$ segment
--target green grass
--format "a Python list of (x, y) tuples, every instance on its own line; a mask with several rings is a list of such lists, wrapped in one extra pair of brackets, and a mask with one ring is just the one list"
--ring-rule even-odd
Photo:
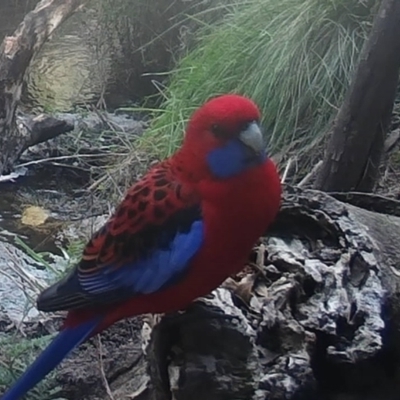
[(180, 60), (175, 71), (171, 72), (168, 86), (162, 89), (163, 102), (150, 127), (139, 141), (140, 146), (162, 157), (168, 156), (179, 146), (186, 121), (194, 109), (212, 96), (228, 92), (234, 92), (247, 95), (256, 101), (262, 110), (264, 126), (270, 140), (270, 152), (274, 154), (290, 146), (298, 151), (325, 132), (329, 122), (340, 106), (345, 91), (348, 87), (362, 46), (369, 33), (374, 12), (379, 2), (375, 0), (272, 0), (244, 0), (230, 6), (221, 22), (212, 26), (206, 25), (199, 31), (196, 47)]

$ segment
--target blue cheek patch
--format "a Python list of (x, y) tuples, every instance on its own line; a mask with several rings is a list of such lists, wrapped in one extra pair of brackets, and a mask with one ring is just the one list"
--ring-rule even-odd
[(210, 169), (213, 175), (218, 178), (228, 178), (238, 174), (243, 171), (263, 161), (266, 157), (265, 153), (258, 158), (249, 159), (248, 149), (237, 139), (231, 140), (225, 145), (210, 152), (207, 157), (207, 161)]

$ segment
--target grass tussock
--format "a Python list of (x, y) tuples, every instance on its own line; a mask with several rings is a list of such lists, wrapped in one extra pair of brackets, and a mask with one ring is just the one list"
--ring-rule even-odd
[(247, 95), (254, 99), (262, 110), (264, 127), (270, 141), (270, 151), (274, 154), (290, 146), (298, 151), (326, 131), (328, 122), (336, 113), (356, 67), (360, 50), (369, 33), (374, 13), (379, 2), (375, 0), (360, 1), (356, 0), (244, 0), (227, 6), (224, 18), (218, 23), (204, 26), (198, 33), (198, 40), (195, 48), (184, 56), (171, 74), (168, 86), (162, 89), (164, 100), (161, 109), (155, 113), (153, 122), (139, 142), (142, 147), (162, 157), (169, 156), (180, 143), (185, 124), (192, 111), (210, 97), (227, 92), (234, 92)]

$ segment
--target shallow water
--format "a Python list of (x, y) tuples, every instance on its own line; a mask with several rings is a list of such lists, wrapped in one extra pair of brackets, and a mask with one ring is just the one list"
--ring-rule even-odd
[[(61, 253), (56, 245), (58, 234), (65, 224), (72, 219), (85, 216), (86, 207), (79, 207), (80, 203), (88, 203), (87, 194), (80, 189), (88, 182), (89, 176), (76, 173), (73, 169), (52, 166), (32, 168), (28, 171), (26, 176), (19, 177), (16, 182), (0, 183), (0, 240), (14, 243), (14, 235), (18, 235), (27, 245), (37, 252), (50, 252)], [(37, 206), (43, 209), (48, 216), (45, 222), (38, 226), (33, 226), (23, 223), (22, 216), (27, 207)]]
[[(55, 32), (51, 40), (46, 43), (36, 59), (32, 63), (27, 78), (27, 86), (23, 98), (24, 102), (29, 108), (36, 107), (45, 111), (53, 110), (64, 111), (70, 110), (77, 106), (96, 104), (103, 94), (108, 106), (113, 107), (128, 103), (131, 99), (130, 87), (114, 86), (115, 77), (121, 72), (111, 67), (112, 55), (116, 52), (110, 48), (110, 43), (98, 20), (98, 10), (90, 5), (82, 11), (75, 14), (62, 24)], [(37, 0), (0, 0), (0, 41), (6, 36), (13, 33), (28, 12), (36, 6)]]

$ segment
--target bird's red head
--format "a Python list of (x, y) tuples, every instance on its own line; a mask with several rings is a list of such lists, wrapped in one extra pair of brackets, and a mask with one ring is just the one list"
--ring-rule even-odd
[(208, 142), (216, 145), (221, 144), (227, 139), (237, 137), (244, 128), (250, 123), (254, 121), (258, 123), (260, 118), (260, 113), (256, 104), (250, 99), (246, 97), (234, 94), (228, 94), (213, 98), (195, 111), (190, 120), (187, 129), (185, 140), (200, 143)]
[(265, 147), (261, 130), (259, 125), (260, 113), (255, 103), (248, 98), (234, 94), (228, 94), (211, 99), (194, 112), (189, 122), (181, 151), (190, 161), (197, 171), (204, 171), (215, 178), (222, 179), (236, 175), (247, 169), (264, 161), (266, 157), (265, 152)]

